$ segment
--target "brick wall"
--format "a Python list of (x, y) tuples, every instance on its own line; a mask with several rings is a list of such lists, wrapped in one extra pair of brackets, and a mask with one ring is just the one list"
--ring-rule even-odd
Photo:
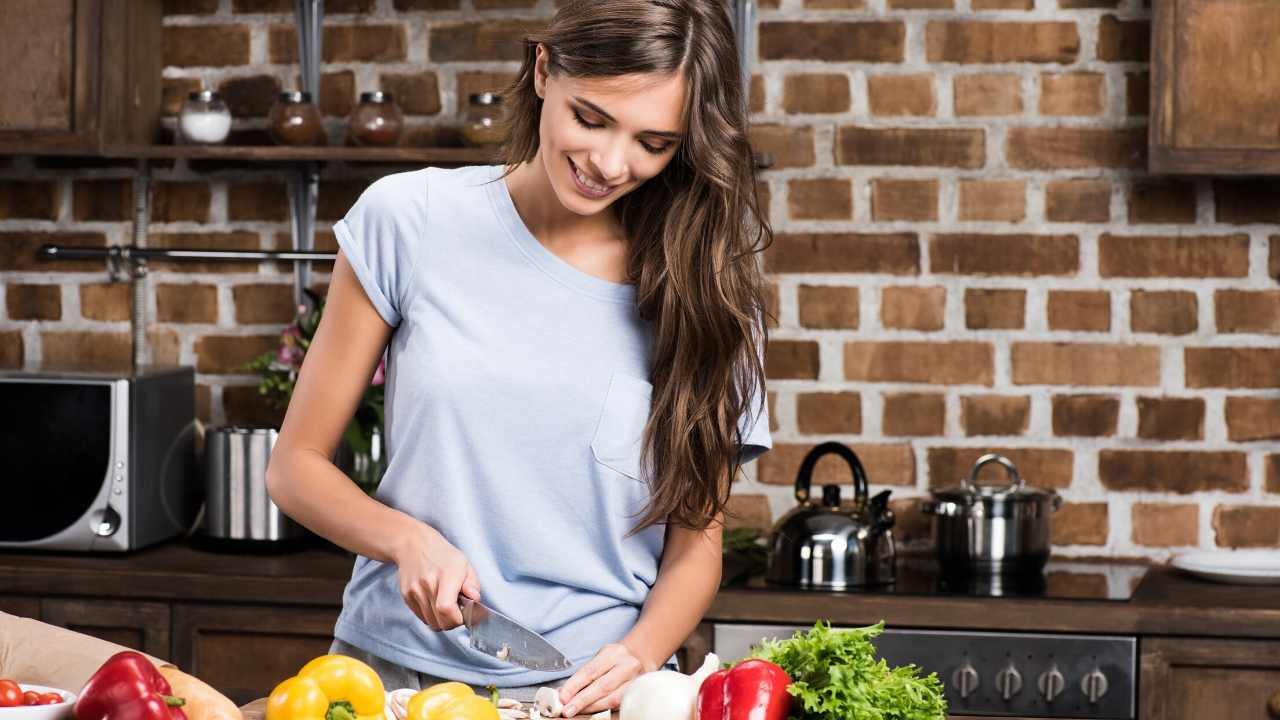
[[(779, 320), (767, 360), (775, 446), (734, 490), (741, 523), (766, 524), (792, 505), (790, 486), (804, 452), (823, 439), (849, 442), (864, 459), (875, 489), (893, 488), (901, 538), (919, 542), (928, 529), (916, 506), (929, 487), (954, 484), (981, 452), (996, 449), (1014, 458), (1031, 484), (1056, 488), (1068, 501), (1055, 518), (1055, 546), (1060, 555), (1162, 556), (1184, 547), (1280, 547), (1280, 182), (1157, 178), (1144, 173), (1150, 9), (1132, 0), (764, 0), (760, 14), (757, 70), (751, 92), (754, 143), (778, 159), (761, 184), (778, 238), (766, 258)], [(106, 283), (105, 267), (88, 262), (40, 264), (31, 255), (42, 241), (97, 245), (129, 242), (129, 164), (23, 158), (0, 162), (0, 367), (111, 367), (128, 363), (128, 287)], [(512, 77), (520, 33), (554, 12), (551, 0), (328, 0), (321, 102), (333, 143), (342, 140), (342, 119), (361, 90), (390, 89), (410, 117), (409, 144), (456, 144), (460, 99)], [(291, 306), (288, 267), (251, 264), (156, 267), (148, 300), (156, 359), (197, 366), (199, 415), (209, 422), (271, 422), (238, 364), (271, 345)], [(199, 85), (221, 89), (239, 117), (237, 137), (259, 136), (275, 92), (297, 84), (291, 0), (168, 0), (164, 46), (167, 113)], [(286, 247), (288, 227), (283, 175), (226, 164), (180, 162), (157, 167), (151, 243), (163, 246)], [(319, 245), (334, 247), (329, 229), (377, 171), (338, 169), (322, 178)], [(821, 461), (815, 482), (849, 482), (836, 459)]]

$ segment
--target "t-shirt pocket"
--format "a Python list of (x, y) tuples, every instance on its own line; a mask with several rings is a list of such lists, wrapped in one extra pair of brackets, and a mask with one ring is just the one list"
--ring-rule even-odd
[(643, 379), (615, 371), (612, 375), (596, 429), (590, 446), (596, 461), (623, 475), (636, 480), (640, 479), (640, 457), (644, 429), (650, 412), (652, 389), (652, 384)]

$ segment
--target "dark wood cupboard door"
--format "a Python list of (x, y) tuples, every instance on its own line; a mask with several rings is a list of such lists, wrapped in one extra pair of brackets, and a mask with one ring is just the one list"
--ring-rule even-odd
[(240, 705), (267, 695), (276, 684), (293, 675), (309, 660), (327, 653), (332, 642), (332, 633), (339, 609), (328, 608), (273, 606), (227, 606), (175, 604), (173, 608), (174, 648), (173, 661), (185, 671), (201, 678)]
[(46, 622), (166, 659), (170, 656), (170, 612), (167, 603), (70, 599), (44, 599), (41, 618)]
[(40, 598), (25, 596), (0, 595), (0, 612), (2, 612), (21, 617), (37, 619), (41, 619), (41, 603)]
[(1141, 695), (1139, 706), (1142, 720), (1202, 720), (1206, 718), (1230, 718), (1234, 720), (1280, 720), (1280, 642), (1189, 638), (1170, 639), (1154, 638), (1141, 641)]

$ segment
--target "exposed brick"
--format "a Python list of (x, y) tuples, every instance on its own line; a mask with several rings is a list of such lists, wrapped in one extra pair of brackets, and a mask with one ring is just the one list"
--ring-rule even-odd
[(1275, 439), (1280, 438), (1280, 398), (1268, 397), (1244, 397), (1237, 396), (1226, 398), (1225, 415), (1229, 440), (1238, 442)]
[[(916, 477), (914, 455), (910, 446), (905, 444), (850, 444), (849, 446), (861, 460), (870, 482), (879, 485), (906, 486), (914, 485)], [(793, 486), (803, 459), (814, 448), (812, 443), (794, 444), (784, 443), (777, 445), (757, 461), (759, 482), (770, 485)], [(826, 455), (819, 459), (812, 470), (811, 486), (818, 495), (817, 489), (826, 484), (842, 485), (843, 498), (853, 498), (852, 474), (847, 464), (836, 455)]]
[(821, 329), (856, 329), (859, 325), (859, 291), (858, 287), (801, 285), (798, 289), (799, 318), (802, 327)]
[(748, 528), (767, 530), (772, 526), (773, 518), (768, 496), (759, 494), (734, 494), (729, 497), (725, 509), (725, 529)]
[(833, 62), (902, 62), (905, 54), (905, 25), (900, 22), (760, 22), (758, 29), (759, 60), (813, 60)]
[(1196, 219), (1196, 191), (1193, 184), (1186, 182), (1159, 183), (1158, 184), (1144, 183), (1133, 186), (1129, 198), (1129, 222), (1136, 224), (1194, 223)]
[(891, 9), (950, 9), (954, 7), (954, 0), (888, 0), (888, 4)]
[(1034, 8), (1034, 0), (972, 0), (971, 4), (971, 8), (978, 11), (987, 10), (1030, 10)]
[(203, 87), (202, 81), (198, 78), (167, 78), (162, 78), (161, 103), (161, 114), (165, 116), (176, 116), (180, 111), (182, 105), (190, 93), (200, 91)]
[(1025, 324), (1025, 291), (1012, 289), (991, 289), (967, 288), (965, 292), (965, 307), (966, 327), (970, 329), (1022, 329)]
[[(1010, 459), (1017, 467), (1020, 475), (1028, 485), (1046, 489), (1061, 489), (1071, 486), (1073, 474), (1073, 454), (1071, 450), (1040, 448), (955, 448), (936, 447), (928, 449), (929, 488), (951, 487), (959, 485), (961, 478), (968, 478), (977, 459), (986, 453), (997, 453)], [(983, 469), (978, 480), (980, 484), (997, 486), (1007, 483), (1003, 468), (987, 465)]]
[(1204, 432), (1205, 408), (1204, 400), (1199, 398), (1138, 397), (1136, 402), (1139, 415), (1138, 436), (1143, 439), (1162, 440), (1203, 440)]
[(93, 179), (91, 180), (76, 180), (73, 184), (73, 216), (76, 221), (96, 221), (115, 222), (132, 220), (133, 204), (133, 185), (128, 179)]
[(219, 0), (163, 0), (163, 12), (165, 16), (178, 15), (196, 15), (211, 14), (217, 11)]
[(1072, 180), (1051, 181), (1045, 185), (1045, 218), (1053, 222), (1082, 222), (1101, 223), (1109, 221), (1111, 190), (1109, 182), (1099, 180)]
[(183, 284), (159, 284), (155, 289), (157, 313), (157, 319), (161, 322), (214, 324), (218, 319), (218, 303), (216, 286), (207, 284), (185, 283)]
[(860, 434), (862, 430), (861, 401), (860, 395), (855, 392), (837, 392), (833, 393), (800, 393), (796, 397), (797, 427), (802, 434)]
[(226, 374), (247, 373), (242, 367), (253, 358), (266, 352), (275, 350), (279, 342), (278, 334), (264, 335), (234, 336), (224, 335), (208, 335), (198, 338), (195, 343), (195, 351), (197, 358), (197, 371), (201, 373), (214, 374)]
[(1249, 264), (1249, 236), (1244, 234), (1221, 236), (1122, 236), (1105, 233), (1099, 239), (1099, 272), (1104, 277), (1179, 277), (1196, 278), (1219, 277), (1246, 277)]
[(6, 287), (5, 298), (9, 319), (14, 320), (53, 321), (60, 320), (62, 316), (61, 303), (61, 290), (59, 285), (47, 284), (40, 285), (28, 284), (11, 284)]
[(1021, 62), (1070, 63), (1077, 58), (1079, 51), (1079, 36), (1075, 22), (1045, 22), (1033, 23), (1011, 22), (936, 21), (928, 23), (926, 31), (927, 59), (931, 62), (946, 62), (987, 64)]
[(1135, 332), (1146, 332), (1179, 335), (1195, 332), (1198, 327), (1198, 301), (1195, 293), (1187, 291), (1154, 291), (1136, 290), (1131, 293), (1130, 303), (1131, 329)]
[(1041, 91), (1039, 109), (1040, 114), (1046, 116), (1094, 116), (1103, 114), (1105, 110), (1105, 91), (1104, 76), (1100, 73), (1045, 74), (1040, 76)]
[(1268, 276), (1276, 280), (1280, 280), (1280, 235), (1274, 235), (1269, 237), (1269, 249)]
[(1280, 190), (1280, 183), (1273, 179), (1250, 179), (1246, 180), (1215, 180), (1213, 185), (1217, 222), (1232, 224), (1280, 224), (1280, 206), (1275, 200)]
[(852, 217), (853, 208), (852, 183), (848, 178), (819, 178), (815, 179), (790, 179), (787, 184), (787, 195), (788, 213), (792, 219), (820, 220), (846, 220)]
[(903, 393), (901, 394), (886, 394), (883, 399), (882, 434), (889, 436), (935, 436), (945, 434), (945, 395), (938, 393)]
[(229, 424), (257, 427), (270, 427), (279, 428), (282, 422), (284, 411), (272, 407), (268, 400), (259, 393), (255, 385), (224, 386), (222, 396), (225, 421)]
[(162, 32), (162, 61), (165, 66), (190, 67), (222, 67), (248, 64), (250, 56), (250, 35), (248, 25), (194, 25), (184, 26), (166, 25)]
[(886, 328), (935, 331), (943, 329), (945, 317), (946, 289), (942, 287), (885, 287), (881, 293), (881, 321)]
[(488, 20), (481, 22), (432, 24), (429, 31), (430, 60), (435, 63), (463, 61), (519, 61), (524, 51), (523, 36), (541, 28), (544, 23), (506, 20)]
[(753, 74), (749, 88), (748, 108), (749, 114), (755, 114), (764, 112), (766, 105), (766, 89), (763, 76), (759, 74)]
[(1006, 142), (1006, 157), (1010, 167), (1031, 170), (1106, 168), (1129, 169), (1142, 169), (1146, 168), (1147, 129), (1140, 128), (1012, 127), (1008, 130)]
[(537, 0), (473, 0), (473, 4), (477, 10), (514, 9), (528, 9), (533, 8), (536, 4)]
[(1058, 0), (1058, 7), (1064, 9), (1092, 9), (1097, 8), (1108, 9), (1117, 7), (1121, 0)]
[(423, 11), (456, 10), (460, 9), (461, 0), (394, 0), (394, 6), (397, 11)]
[(959, 184), (959, 220), (980, 220), (1014, 222), (1021, 221), (1025, 216), (1025, 203), (1026, 197), (1025, 180), (996, 180), (962, 179)]
[[(338, 72), (323, 73), (320, 78), (320, 84), (319, 109), (324, 116), (345, 118), (353, 111), (357, 104), (356, 95), (356, 81), (354, 71), (347, 70)], [(297, 84), (301, 85), (300, 77)]]
[(1184, 363), (1186, 374), (1186, 386), (1190, 388), (1206, 388), (1210, 387), (1275, 389), (1280, 386), (1280, 350), (1269, 348), (1244, 348), (1215, 347), (1211, 348), (1185, 348), (1184, 353)]
[(1030, 407), (1030, 398), (1025, 396), (972, 395), (961, 397), (961, 414), (964, 431), (967, 436), (998, 436), (1023, 435), (1029, 427)]
[(1111, 396), (1083, 395), (1054, 395), (1052, 401), (1052, 422), (1054, 434), (1060, 436), (1095, 437), (1107, 437), (1115, 435), (1118, 423), (1119, 405), (1119, 398)]
[(204, 182), (178, 182), (164, 181), (153, 184), (151, 220), (158, 222), (204, 222), (208, 220), (211, 198), (210, 186)]
[[(380, 84), (384, 92), (392, 93), (393, 99), (405, 115), (435, 115), (441, 112), (442, 108), (438, 77), (434, 70), (412, 74), (386, 73), (380, 74)], [(470, 92), (465, 95), (460, 92), (460, 102), (466, 102)]]
[(1107, 291), (1069, 290), (1055, 290), (1049, 292), (1047, 308), (1048, 321), (1050, 330), (1063, 330), (1107, 332), (1111, 329), (1111, 302), (1110, 295)]
[(789, 233), (775, 235), (775, 241), (765, 253), (765, 263), (770, 273), (880, 273), (900, 275), (914, 275), (918, 273), (920, 260), (918, 240), (913, 233)]
[(57, 220), (59, 197), (59, 184), (53, 180), (0, 180), (0, 220), (21, 219), (47, 220), (52, 221)]
[(1150, 23), (1145, 20), (1121, 20), (1114, 16), (1106, 15), (1099, 20), (1097, 50), (1096, 55), (1099, 60), (1112, 61), (1149, 62), (1151, 55), (1150, 43), (1151, 29)]
[(973, 75), (956, 75), (953, 80), (953, 90), (955, 114), (959, 116), (1004, 116), (1021, 114), (1023, 110), (1021, 80), (1017, 75), (1001, 74), (977, 74)]
[[(261, 241), (257, 233), (241, 231), (214, 233), (153, 233), (149, 238), (150, 247), (187, 249), (198, 248), (215, 248), (227, 250), (261, 250)], [(158, 260), (151, 264), (152, 269), (190, 273), (232, 273), (255, 272), (258, 266), (257, 261), (218, 261)]]
[(930, 239), (930, 261), (933, 272), (941, 274), (1034, 276), (1039, 275), (1071, 275), (1077, 273), (1080, 265), (1078, 238), (1074, 235), (1057, 235), (956, 233), (932, 235)]
[(228, 183), (227, 188), (227, 214), (229, 219), (233, 221), (267, 220), (272, 221), (286, 221), (289, 217), (288, 191), (283, 181), (253, 181)]
[(1134, 503), (1131, 513), (1132, 539), (1135, 545), (1151, 547), (1184, 547), (1197, 545), (1199, 532), (1199, 507), (1192, 504), (1140, 503)]
[(1217, 546), (1231, 548), (1280, 548), (1280, 507), (1263, 507), (1243, 505), (1217, 505), (1213, 515), (1213, 526)]
[(851, 96), (848, 78), (845, 74), (829, 73), (788, 74), (784, 79), (783, 88), (783, 107), (786, 112), (792, 114), (815, 114), (848, 112), (851, 106)]
[(458, 72), (456, 76), (457, 96), (456, 112), (461, 113), (465, 111), (469, 103), (469, 95), (487, 92), (494, 92), (502, 95), (508, 86), (516, 79), (516, 74), (512, 72), (472, 71), (468, 72)]
[(777, 282), (767, 282), (764, 288), (764, 299), (766, 306), (765, 310), (767, 326), (772, 329), (779, 327), (780, 305), (780, 292)]
[(839, 127), (836, 142), (836, 164), (841, 165), (853, 165), (910, 166), (980, 168), (985, 164), (985, 135), (983, 129), (965, 128), (870, 128), (854, 126)]
[(126, 283), (104, 283), (100, 284), (83, 284), (79, 286), (81, 315), (86, 319), (104, 322), (114, 322), (129, 321), (132, 311), (132, 293), (130, 285)]
[[(293, 13), (296, 5), (292, 0), (234, 0), (233, 8), (236, 13)], [(326, 13), (340, 14), (345, 13), (367, 13), (372, 11), (375, 5), (375, 0), (327, 0), (325, 7)]]
[(0, 232), (0, 271), (75, 272), (85, 271), (89, 272), (106, 270), (106, 259), (58, 260), (44, 259), (38, 255), (39, 250), (45, 243), (74, 247), (105, 247), (106, 239), (104, 234), (96, 232), (19, 232)]
[(777, 393), (773, 391), (767, 392), (768, 400), (768, 406), (769, 424), (771, 432), (776, 432), (780, 427), (777, 417), (776, 402)]
[(1012, 345), (1013, 383), (1018, 384), (1150, 386), (1158, 385), (1160, 380), (1160, 351), (1158, 347), (1124, 344), (1054, 343), (1016, 342)]
[(918, 545), (931, 548), (932, 532), (932, 517), (921, 510), (925, 498), (916, 497), (894, 499), (890, 500), (889, 507), (896, 517), (892, 531), (899, 553), (906, 546)]
[(235, 77), (224, 80), (218, 87), (218, 92), (223, 96), (230, 111), (234, 117), (266, 117), (281, 91), (281, 84), (277, 78), (267, 75), (256, 75), (245, 77)]
[(935, 178), (926, 180), (879, 178), (871, 182), (871, 206), (872, 218), (877, 221), (903, 220), (922, 221), (936, 221), (938, 217), (938, 182)]
[(765, 363), (768, 379), (817, 379), (819, 371), (819, 345), (813, 341), (795, 341), (770, 339), (766, 353)]
[(756, 152), (768, 152), (774, 156), (774, 168), (799, 167), (809, 167), (815, 164), (815, 156), (813, 128), (809, 126), (801, 127), (763, 124), (752, 125), (749, 131), (750, 143)]
[(873, 382), (908, 382), (915, 383), (992, 385), (994, 371), (994, 358), (992, 345), (980, 342), (850, 342), (844, 346), (844, 375), (846, 379)]
[(129, 333), (76, 332), (40, 332), (41, 354), (41, 367), (46, 370), (75, 371), (123, 371), (132, 366), (132, 342)]
[(212, 388), (204, 384), (197, 384), (195, 388), (195, 408), (196, 418), (207, 425), (212, 423)]
[(1215, 294), (1215, 313), (1218, 332), (1233, 333), (1253, 333), (1280, 334), (1280, 290), (1255, 291), (1233, 290), (1218, 290)]
[(362, 180), (334, 180), (321, 184), (317, 200), (317, 219), (332, 221), (336, 221), (344, 217), (359, 197), (368, 186), (369, 182)]
[(250, 284), (234, 286), (232, 290), (235, 307), (235, 319), (238, 324), (287, 324), (293, 319), (295, 312), (292, 286), (281, 284)]
[(1205, 491), (1245, 492), (1249, 486), (1245, 454), (1234, 452), (1168, 451), (1152, 450), (1104, 450), (1099, 453), (1099, 480), (1105, 489), (1119, 491), (1173, 492), (1183, 494)]
[(1132, 72), (1126, 74), (1126, 93), (1127, 115), (1134, 117), (1148, 116), (1149, 112), (1150, 100), (1150, 72)]
[(1266, 472), (1265, 485), (1266, 492), (1271, 493), (1280, 494), (1280, 454), (1270, 454), (1265, 457)]
[[(405, 26), (400, 24), (326, 25), (323, 30), (322, 49), (323, 63), (352, 62), (391, 62), (402, 61), (407, 58), (407, 39)], [(291, 25), (274, 25), (269, 28), (268, 41), (268, 55), (270, 62), (280, 64), (298, 63), (298, 44), (295, 28)], [(431, 30), (431, 42), (432, 60), (437, 60), (438, 43), (448, 43), (449, 32), (443, 32), (441, 26), (433, 26)], [(518, 40), (512, 43), (514, 52), (523, 48)], [(491, 59), (482, 57), (468, 58), (450, 58), (453, 59)], [(514, 57), (493, 59), (519, 59)], [(491, 23), (498, 26), (504, 23)]]
[(871, 114), (882, 116), (926, 116), (936, 114), (936, 104), (932, 74), (921, 73), (906, 75), (875, 75), (868, 77), (868, 102)]
[(0, 369), (9, 370), (18, 370), (24, 366), (25, 359), (23, 335), (21, 331), (0, 331)]
[(1109, 532), (1108, 505), (1104, 502), (1096, 503), (1067, 503), (1061, 506), (1054, 515), (1051, 530), (1051, 542), (1053, 546), (1074, 545), (1102, 546), (1107, 543)]
[[(864, 9), (865, 5), (865, 0), (804, 0), (804, 8), (807, 10), (851, 10)], [(772, 0), (775, 6), (778, 0)]]

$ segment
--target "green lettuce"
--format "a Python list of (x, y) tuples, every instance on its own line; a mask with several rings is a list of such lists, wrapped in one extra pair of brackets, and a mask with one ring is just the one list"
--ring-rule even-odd
[(796, 632), (791, 638), (766, 640), (754, 649), (749, 657), (763, 659), (782, 667), (792, 679), (787, 691), (795, 698), (790, 715), (791, 720), (945, 720), (946, 707), (942, 683), (934, 673), (921, 678), (918, 666), (912, 665), (890, 668), (883, 659), (878, 660), (871, 640), (883, 632), (883, 622), (868, 627), (849, 629), (832, 629), (828, 622), (819, 620), (811, 630)]

